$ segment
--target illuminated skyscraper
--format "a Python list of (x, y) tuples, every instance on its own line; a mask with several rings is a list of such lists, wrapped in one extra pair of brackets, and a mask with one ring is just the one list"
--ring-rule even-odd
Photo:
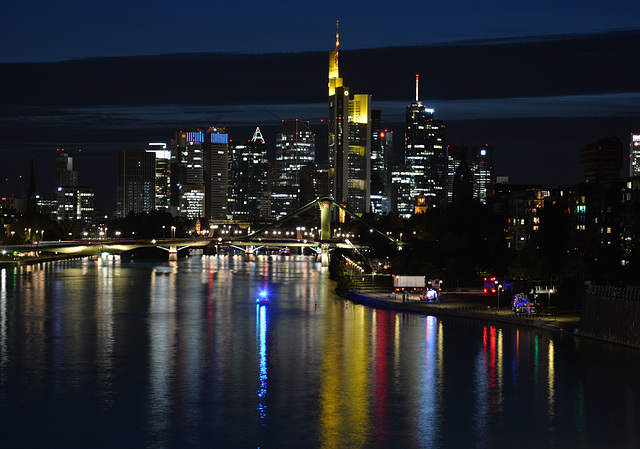
[[(204, 133), (199, 130), (186, 132), (182, 131), (176, 132), (175, 137), (171, 143), (171, 205), (173, 215), (179, 215), (186, 216), (184, 208), (185, 202), (182, 197), (186, 191), (186, 186), (204, 186), (203, 171), (203, 158), (202, 154), (204, 138)], [(192, 217), (193, 211), (189, 216), (190, 218), (198, 218), (204, 216), (204, 209), (202, 213)], [(188, 209), (195, 210), (195, 206), (189, 206)], [(190, 199), (194, 195), (189, 195)], [(198, 187), (196, 190), (201, 191)]]
[(77, 235), (82, 235), (83, 232), (90, 232), (92, 228), (94, 209), (94, 194), (90, 187), (74, 186), (72, 187), (58, 187), (57, 197), (58, 201), (58, 209), (57, 218), (59, 222), (70, 220), (74, 223)]
[(629, 176), (632, 177), (636, 176), (640, 176), (640, 133), (632, 133), (630, 140), (630, 159)]
[(371, 212), (380, 214), (389, 212), (389, 191), (391, 175), (389, 168), (392, 149), (392, 143), (393, 133), (381, 128), (381, 110), (372, 110), (371, 172)]
[(176, 133), (175, 138), (172, 142), (171, 163), (171, 204), (177, 213), (188, 218), (204, 218), (216, 220), (224, 220), (230, 218), (227, 201), (228, 197), (228, 135), (220, 128), (212, 127), (204, 131), (200, 130), (185, 132), (181, 131)]
[[(92, 228), (94, 209), (94, 194), (91, 188), (78, 186), (78, 172), (73, 169), (73, 158), (66, 153), (62, 149), (57, 156), (55, 161), (56, 177), (56, 210), (55, 215), (58, 221), (70, 220), (74, 222), (76, 234), (80, 235), (84, 232), (90, 232)], [(53, 204), (50, 204), (50, 209), (54, 209)], [(49, 213), (53, 216), (53, 210)]]
[(434, 110), (425, 107), (418, 98), (418, 75), (416, 75), (416, 101), (406, 108), (406, 127), (405, 160), (408, 170), (413, 172), (411, 183), (411, 201), (415, 204), (418, 196), (424, 195), (427, 207), (444, 207), (447, 203), (447, 151), (445, 135), (445, 129), (446, 125), (444, 121), (434, 119)]
[(145, 151), (155, 153), (155, 209), (161, 211), (170, 212), (170, 198), (171, 194), (170, 187), (171, 163), (171, 151), (167, 150), (167, 143), (149, 143), (149, 148)]
[(471, 150), (471, 165), (470, 167), (473, 174), (473, 198), (486, 205), (487, 195), (487, 187), (492, 183), (493, 169), (493, 151), (492, 146), (485, 144), (486, 145), (474, 146)]
[(203, 172), (205, 191), (205, 218), (213, 220), (223, 220), (231, 218), (228, 208), (228, 150), (229, 140), (228, 136), (223, 129), (212, 127), (202, 133), (204, 137), (203, 147), (204, 163)]
[(204, 180), (203, 175), (203, 145), (205, 137), (204, 132), (200, 130), (185, 132), (177, 132), (175, 138), (172, 142), (172, 163), (176, 163), (180, 165), (176, 172), (178, 179), (178, 185), (190, 184), (195, 185), (202, 185)]
[(309, 127), (309, 122), (304, 122), (296, 119), (294, 120), (284, 120), (282, 124), (282, 130), (276, 137), (276, 153), (274, 186), (300, 186), (300, 169), (305, 166), (315, 164), (315, 136)]
[(301, 169), (306, 166), (313, 166), (315, 162), (315, 136), (309, 127), (309, 123), (297, 120), (283, 120), (282, 130), (276, 137), (276, 157), (272, 196), (272, 216), (280, 218), (300, 208)]
[(350, 101), (349, 91), (339, 74), (338, 58), (339, 36), (337, 31), (335, 50), (329, 52), (329, 115), (328, 146), (330, 162), (330, 177), (334, 199), (341, 204), (346, 204), (351, 211), (358, 214), (369, 212), (370, 208), (371, 139), (371, 96), (366, 94), (358, 94)]
[(229, 210), (234, 220), (254, 220), (260, 218), (260, 206), (263, 192), (267, 190), (268, 163), (266, 143), (259, 128), (257, 127), (251, 140), (244, 143), (231, 143), (229, 149)]
[(411, 180), (414, 173), (405, 165), (400, 165), (393, 168), (391, 176), (392, 187), (391, 190), (391, 210), (397, 213), (403, 218), (408, 218), (414, 214), (417, 203), (417, 199), (413, 204), (411, 198)]
[(155, 209), (155, 180), (156, 168), (155, 153), (142, 150), (126, 150), (118, 152), (118, 173), (117, 196), (117, 215), (120, 217), (125, 217), (130, 213), (142, 213), (149, 212)]

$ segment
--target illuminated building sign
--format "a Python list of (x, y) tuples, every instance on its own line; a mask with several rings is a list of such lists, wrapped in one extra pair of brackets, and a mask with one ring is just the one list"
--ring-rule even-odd
[(204, 142), (204, 136), (202, 132), (187, 132), (186, 134), (186, 138), (188, 142)]
[(210, 134), (211, 138), (211, 143), (228, 144), (228, 134), (224, 134), (212, 133)]

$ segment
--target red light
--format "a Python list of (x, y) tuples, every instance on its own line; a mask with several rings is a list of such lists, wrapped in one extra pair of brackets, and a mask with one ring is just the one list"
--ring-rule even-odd
[(385, 133), (383, 132), (381, 132), (380, 135), (381, 138), (384, 138), (385, 137)]
[(487, 293), (487, 288), (484, 288), (484, 293)]

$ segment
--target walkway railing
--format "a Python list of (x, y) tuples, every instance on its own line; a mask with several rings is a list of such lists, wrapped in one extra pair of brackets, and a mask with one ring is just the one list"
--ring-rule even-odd
[(588, 285), (586, 292), (589, 295), (600, 296), (610, 298), (619, 298), (631, 300), (640, 300), (640, 287), (634, 286), (622, 287), (607, 285)]

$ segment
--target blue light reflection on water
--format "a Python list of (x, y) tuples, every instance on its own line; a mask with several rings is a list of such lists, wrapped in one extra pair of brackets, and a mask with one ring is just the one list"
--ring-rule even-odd
[(257, 334), (259, 346), (259, 381), (258, 396), (259, 400), (258, 407), (258, 412), (260, 424), (264, 427), (266, 425), (265, 422), (267, 410), (266, 400), (267, 386), (267, 348), (266, 344), (267, 328), (267, 306), (263, 305), (256, 305), (257, 315), (257, 319), (256, 321), (258, 325)]
[[(102, 265), (85, 260), (0, 271), (0, 422), (4, 447), (28, 447), (47, 441), (51, 447), (229, 447), (575, 447), (635, 447), (639, 436), (640, 396), (635, 373), (640, 369), (640, 351), (567, 336), (479, 321), (398, 313), (355, 305), (335, 297), (325, 271), (309, 257), (260, 258), (254, 263), (231, 257), (193, 257), (174, 263), (112, 261)], [(256, 287), (269, 285), (273, 302), (267, 307), (255, 304)]]

